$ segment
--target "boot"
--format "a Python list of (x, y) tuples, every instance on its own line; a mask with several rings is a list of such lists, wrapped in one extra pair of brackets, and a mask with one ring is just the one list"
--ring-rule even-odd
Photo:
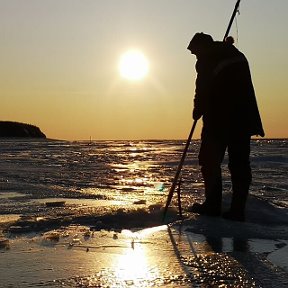
[(240, 191), (243, 193), (241, 193), (234, 191), (233, 192), (231, 205), (230, 210), (227, 211), (223, 213), (222, 217), (229, 220), (236, 221), (244, 222), (245, 220), (245, 210), (246, 202), (248, 194), (248, 190), (247, 188)]
[(191, 206), (188, 208), (188, 212), (196, 213), (201, 215), (205, 215), (213, 217), (217, 217), (221, 216), (221, 208), (217, 207), (215, 207), (207, 205), (207, 204), (206, 200), (203, 204), (195, 203)]
[(222, 181), (221, 170), (220, 166), (212, 167), (207, 166), (207, 167), (203, 166), (201, 170), (203, 176), (205, 188), (205, 201), (202, 205), (203, 207), (199, 207), (200, 204), (195, 203), (194, 211), (199, 214), (203, 214), (211, 216), (220, 216), (221, 212), (222, 200)]

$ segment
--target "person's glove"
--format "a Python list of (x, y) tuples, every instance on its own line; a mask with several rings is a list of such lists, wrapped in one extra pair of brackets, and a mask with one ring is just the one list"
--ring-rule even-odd
[(197, 109), (194, 108), (193, 111), (192, 117), (193, 115), (193, 120), (197, 121), (198, 120), (202, 117), (202, 113)]

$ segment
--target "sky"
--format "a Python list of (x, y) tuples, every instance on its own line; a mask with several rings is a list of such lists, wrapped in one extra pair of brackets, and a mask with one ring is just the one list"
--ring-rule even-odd
[[(48, 138), (68, 140), (161, 139), (186, 139), (193, 123), (192, 114), (196, 75), (195, 68), (196, 59), (186, 48), (193, 35), (197, 32), (203, 32), (211, 34), (215, 40), (222, 40), (235, 5), (236, 0), (64, 0), (0, 0), (0, 33), (1, 37), (0, 54), (0, 120), (24, 122), (38, 126)], [(287, 21), (288, 0), (241, 0), (240, 12), (229, 33), (236, 39), (236, 47), (244, 53), (249, 61), (259, 108), (267, 138), (288, 138), (288, 132), (288, 88), (288, 61), (287, 52), (288, 44)], [(138, 49), (146, 57), (149, 67), (148, 73), (143, 79), (136, 81), (123, 78), (119, 72), (120, 57), (130, 49)], [(202, 125), (199, 121), (193, 138), (199, 138)]]

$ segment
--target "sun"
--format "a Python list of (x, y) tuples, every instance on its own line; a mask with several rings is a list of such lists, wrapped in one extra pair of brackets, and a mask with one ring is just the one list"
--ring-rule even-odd
[(144, 78), (148, 73), (149, 69), (149, 64), (147, 59), (141, 51), (135, 50), (130, 50), (122, 54), (122, 55), (119, 62), (119, 71), (121, 76), (126, 79), (131, 80), (140, 80)]

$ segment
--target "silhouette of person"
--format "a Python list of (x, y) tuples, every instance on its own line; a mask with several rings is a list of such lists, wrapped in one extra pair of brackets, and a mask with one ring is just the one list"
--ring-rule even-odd
[(212, 216), (221, 216), (222, 194), (222, 188), (221, 165), (227, 148), (229, 160), (228, 166), (230, 171), (233, 191), (230, 209), (222, 214), (224, 218), (236, 221), (245, 221), (245, 207), (252, 178), (250, 163), (250, 139), (252, 135), (259, 135), (265, 137), (257, 105), (248, 62), (245, 56), (234, 46), (232, 36), (223, 42), (214, 41), (211, 36), (203, 33), (196, 33), (187, 47), (197, 58), (196, 67), (197, 76), (194, 100), (193, 119), (198, 121), (202, 116), (203, 124), (201, 136), (201, 145), (199, 153), (199, 162), (205, 185), (205, 203), (195, 203), (188, 209), (192, 212)]

